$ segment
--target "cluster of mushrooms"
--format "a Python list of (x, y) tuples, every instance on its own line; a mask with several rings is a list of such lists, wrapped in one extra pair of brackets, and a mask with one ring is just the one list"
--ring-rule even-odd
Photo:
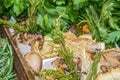
[[(81, 35), (78, 37), (76, 37), (73, 33), (69, 32), (64, 32), (66, 33), (63, 33), (65, 41), (65, 45), (73, 52), (73, 63), (77, 68), (80, 73), (81, 77), (81, 80), (86, 80), (87, 75), (90, 69), (90, 67), (94, 61), (95, 55), (98, 51), (98, 54), (101, 54), (100, 63), (99, 61), (97, 75), (97, 80), (119, 80), (120, 78), (120, 50), (115, 48), (105, 50), (105, 43), (101, 42), (95, 42), (97, 41), (92, 39), (92, 35), (87, 34)], [(14, 40), (17, 42), (24, 43), (22, 44), (27, 44), (31, 46), (31, 52), (26, 54), (24, 57), (28, 64), (33, 70), (34, 72), (38, 73), (42, 68), (42, 62), (45, 58), (46, 59), (52, 58), (58, 56), (58, 58), (54, 61), (51, 64), (55, 67), (57, 67), (61, 65), (65, 66), (63, 68), (64, 70), (68, 70), (63, 58), (59, 57), (59, 55), (56, 49), (56, 47), (61, 47), (61, 45), (53, 43), (51, 38), (49, 36), (45, 36), (43, 39), (41, 35), (33, 34), (23, 33), (25, 34), (19, 34), (13, 37), (13, 41)]]

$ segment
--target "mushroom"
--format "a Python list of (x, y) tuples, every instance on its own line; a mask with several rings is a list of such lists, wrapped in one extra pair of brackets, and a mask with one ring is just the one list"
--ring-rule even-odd
[(27, 53), (25, 56), (25, 59), (30, 67), (31, 67), (34, 72), (38, 73), (42, 68), (42, 58), (39, 56), (40, 55), (34, 52), (29, 52), (31, 53)]

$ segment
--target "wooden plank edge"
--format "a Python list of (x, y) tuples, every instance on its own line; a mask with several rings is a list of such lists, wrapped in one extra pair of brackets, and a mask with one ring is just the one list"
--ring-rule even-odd
[[(31, 72), (30, 68), (29, 67), (26, 63), (25, 60), (17, 47), (14, 43), (11, 38), (12, 38), (12, 37), (9, 30), (7, 29), (9, 28), (4, 28), (4, 30), (13, 48), (15, 53), (14, 52), (15, 60), (15, 68), (17, 72), (18, 78), (20, 80), (34, 80), (34, 76)], [(16, 68), (19, 68), (17, 67), (21, 65), (22, 70), (23, 68), (23, 73), (20, 72), (22, 71), (18, 72), (20, 70)], [(18, 63), (18, 61), (19, 61), (19, 62)], [(20, 63), (20, 64), (19, 65), (19, 63)], [(22, 76), (21, 77), (21, 75), (22, 75)]]

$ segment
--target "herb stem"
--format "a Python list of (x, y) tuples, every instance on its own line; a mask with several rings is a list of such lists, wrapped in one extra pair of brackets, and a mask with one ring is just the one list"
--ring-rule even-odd
[(5, 27), (10, 28), (12, 28), (19, 31), (20, 32), (28, 32), (26, 31), (28, 30), (24, 29), (25, 28), (16, 23), (12, 23), (8, 21), (0, 19), (0, 24), (5, 25)]
[(98, 66), (99, 60), (100, 62), (101, 55), (98, 51), (95, 56), (95, 59), (92, 65), (92, 68), (90, 69), (87, 77), (86, 80), (96, 80), (97, 72)]

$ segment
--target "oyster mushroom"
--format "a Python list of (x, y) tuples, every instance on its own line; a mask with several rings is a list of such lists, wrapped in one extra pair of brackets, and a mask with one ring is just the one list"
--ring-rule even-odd
[(40, 55), (34, 52), (29, 52), (31, 53), (28, 53), (24, 56), (27, 63), (31, 68), (34, 72), (38, 73), (42, 68), (42, 58), (39, 56)]
[(67, 32), (63, 33), (63, 34), (65, 41), (68, 40), (73, 40), (77, 38), (76, 35), (71, 32)]
[(38, 41), (42, 43), (43, 43), (43, 39), (41, 35), (28, 33), (22, 33), (20, 34), (14, 35), (12, 39), (17, 42), (25, 44), (28, 44), (32, 41)]
[[(88, 72), (89, 68), (93, 61), (92, 60), (90, 56), (90, 55), (92, 55), (87, 52), (86, 51), (86, 46), (87, 46), (94, 43), (92, 40), (85, 38), (77, 38), (79, 39), (70, 40), (66, 40), (65, 44), (66, 46), (67, 47), (71, 50), (73, 51), (73, 58), (77, 58), (81, 60), (77, 62), (79, 65), (78, 64), (77, 69), (81, 71), (81, 73), (84, 72), (82, 73), (87, 72)], [(86, 80), (84, 79), (86, 78), (82, 77), (82, 80)], [(81, 75), (84, 76), (85, 75), (86, 77), (86, 74), (83, 74)], [(76, 62), (76, 60), (74, 61)]]
[(99, 66), (101, 70), (98, 70), (99, 75), (98, 73), (97, 78), (96, 80), (119, 80), (120, 78), (120, 69), (119, 65), (120, 67), (120, 62), (118, 57), (120, 53), (120, 50), (115, 48), (111, 48), (113, 49), (108, 49), (103, 51), (101, 54), (101, 58), (99, 64)]
[(87, 38), (78, 38), (73, 40), (71, 40), (83, 48), (85, 48), (90, 45), (94, 43), (96, 43), (92, 40)]
[(82, 35), (81, 35), (77, 38), (86, 38), (92, 40), (92, 35), (88, 34), (84, 34)]
[(87, 47), (87, 51), (92, 52), (90, 53), (98, 52), (102, 52), (105, 48), (105, 43), (101, 42), (96, 42), (98, 43), (94, 43), (90, 45)]
[(120, 68), (115, 68), (117, 69), (111, 69), (110, 71), (103, 73), (98, 74), (97, 79), (95, 80), (120, 80)]

